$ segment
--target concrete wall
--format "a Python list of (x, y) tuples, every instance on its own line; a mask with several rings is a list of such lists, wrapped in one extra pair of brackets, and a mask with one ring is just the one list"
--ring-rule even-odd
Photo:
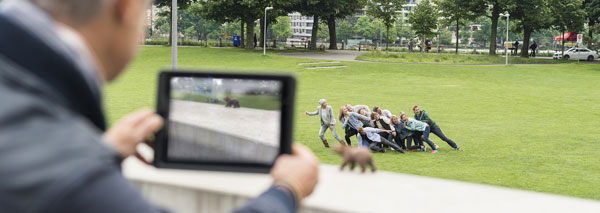
[[(591, 200), (478, 184), (381, 171), (363, 174), (357, 172), (339, 171), (339, 166), (321, 165), (318, 184), (313, 194), (303, 201), (299, 212), (408, 212), (412, 213), (425, 212), (488, 213), (525, 212), (529, 213), (570, 212), (584, 213), (589, 212), (600, 213), (600, 202)], [(207, 212), (211, 213), (230, 212), (244, 204), (249, 199), (257, 196), (271, 186), (272, 180), (268, 174), (260, 174), (162, 169), (158, 169), (142, 164), (133, 157), (125, 161), (123, 165), (124, 175), (138, 185), (143, 193), (149, 200), (174, 212)]]

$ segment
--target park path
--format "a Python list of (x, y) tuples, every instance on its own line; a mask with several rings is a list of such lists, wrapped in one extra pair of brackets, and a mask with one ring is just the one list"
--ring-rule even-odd
[(282, 53), (278, 53), (278, 55), (297, 58), (301, 58), (314, 59), (324, 60), (347, 61), (359, 61), (355, 58), (360, 55), (369, 52), (363, 52), (347, 50), (329, 50), (325, 52), (294, 52)]

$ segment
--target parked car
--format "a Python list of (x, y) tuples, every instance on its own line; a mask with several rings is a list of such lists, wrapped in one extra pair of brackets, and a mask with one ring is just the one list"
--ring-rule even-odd
[(566, 51), (565, 50), (564, 56), (559, 52), (554, 54), (553, 58), (555, 59), (576, 60), (583, 60), (592, 61), (599, 57), (597, 53), (586, 48), (572, 48)]

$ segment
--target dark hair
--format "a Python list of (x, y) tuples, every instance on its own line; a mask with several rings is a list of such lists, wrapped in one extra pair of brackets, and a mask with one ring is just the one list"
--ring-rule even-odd
[(377, 112), (380, 107), (378, 106), (374, 106), (373, 108), (373, 112)]
[(419, 107), (420, 106), (416, 105), (413, 107), (413, 110)]

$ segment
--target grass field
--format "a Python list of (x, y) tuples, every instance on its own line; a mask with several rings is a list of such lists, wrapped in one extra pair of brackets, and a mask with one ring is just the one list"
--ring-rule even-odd
[[(223, 93), (222, 97), (216, 97), (219, 100), (217, 104), (225, 106), (227, 104), (224, 100), (224, 97), (228, 97), (236, 99), (241, 103), (241, 107), (258, 109), (267, 110), (281, 110), (281, 105), (280, 96), (262, 95), (252, 95), (234, 94), (224, 95)], [(213, 98), (215, 97), (201, 94), (192, 94), (186, 93), (179, 91), (172, 91), (171, 96), (172, 99), (185, 100), (206, 103), (210, 103), (207, 98)]]
[[(468, 55), (462, 54), (457, 55), (450, 53), (439, 54), (435, 53), (395, 53), (375, 52), (376, 51), (359, 56), (358, 59), (375, 61), (398, 62), (434, 63), (470, 64), (505, 64), (505, 59), (502, 55), (492, 56), (485, 54), (480, 55), (466, 54)], [(575, 61), (559, 60), (552, 60), (531, 58), (509, 57), (509, 63), (514, 64), (549, 64), (572, 63)]]
[[(340, 159), (333, 151), (323, 148), (318, 136), (319, 124), (318, 117), (308, 117), (302, 112), (315, 110), (319, 98), (326, 98), (337, 114), (340, 105), (348, 103), (355, 104), (380, 105), (396, 114), (400, 111), (410, 112), (412, 105), (421, 105), (441, 127), (445, 133), (462, 147), (462, 151), (451, 151), (450, 147), (434, 136), (432, 140), (440, 145), (440, 152), (434, 155), (427, 153), (411, 153), (404, 155), (393, 153), (375, 154), (375, 161), (378, 167), (384, 170), (560, 194), (600, 200), (600, 104), (600, 65), (583, 63), (548, 65), (510, 66), (480, 66), (432, 65), (353, 62), (342, 62), (347, 68), (309, 70), (297, 64), (313, 60), (290, 58), (273, 55), (262, 56), (262, 52), (249, 52), (237, 49), (181, 48), (179, 64), (183, 67), (213, 70), (226, 68), (246, 72), (277, 72), (294, 73), (299, 81), (296, 105), (294, 134), (295, 140), (310, 147), (323, 163), (338, 164)], [(156, 90), (157, 74), (161, 68), (169, 69), (171, 50), (167, 47), (144, 47), (138, 58), (118, 81), (105, 88), (107, 114), (110, 122), (141, 107), (154, 107)], [(328, 131), (326, 135), (330, 142), (335, 140)], [(338, 123), (338, 132), (344, 134)]]

